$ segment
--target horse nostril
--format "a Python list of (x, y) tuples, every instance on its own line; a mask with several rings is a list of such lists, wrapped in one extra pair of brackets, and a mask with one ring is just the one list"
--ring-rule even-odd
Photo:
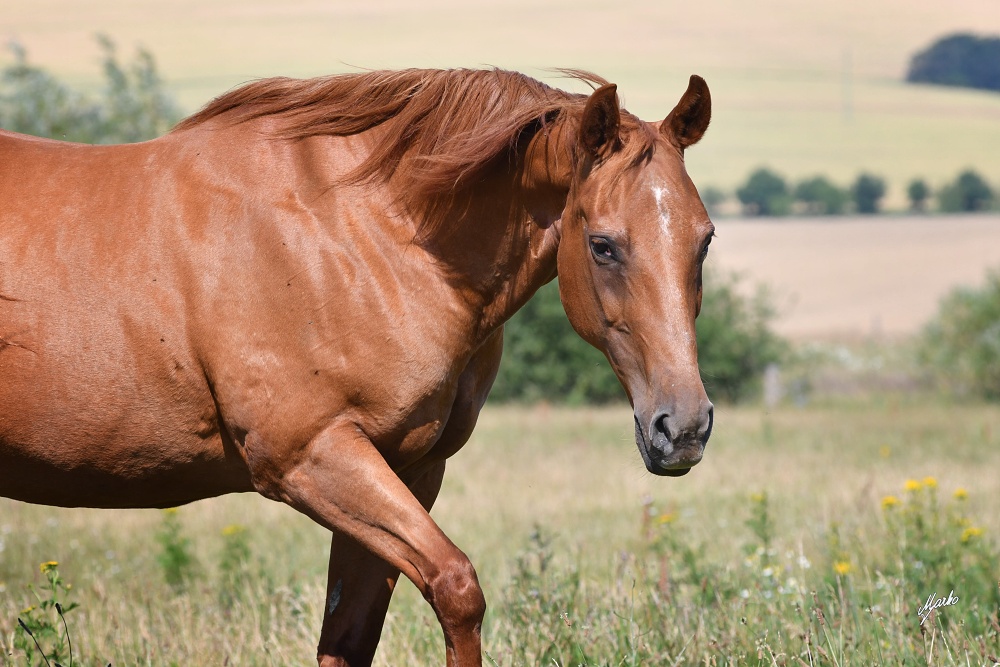
[(669, 415), (664, 413), (657, 416), (653, 421), (652, 438), (655, 441), (660, 441), (662, 437), (669, 444), (673, 439), (669, 427)]
[(714, 405), (710, 404), (709, 405), (706, 415), (706, 419), (703, 420), (703, 433), (701, 433), (700, 438), (702, 445), (706, 445), (711, 436), (714, 423)]

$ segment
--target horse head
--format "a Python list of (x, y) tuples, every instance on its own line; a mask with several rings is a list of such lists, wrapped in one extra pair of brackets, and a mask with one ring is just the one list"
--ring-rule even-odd
[[(695, 325), (702, 301), (702, 265), (715, 229), (684, 166), (684, 150), (700, 140), (710, 121), (711, 105), (708, 87), (700, 77), (692, 76), (687, 91), (664, 121), (649, 125), (620, 110), (615, 85), (607, 84), (594, 91), (579, 114), (538, 135), (527, 153), (526, 177), (539, 192), (541, 183), (566, 185), (565, 205), (558, 216), (559, 238), (557, 261), (561, 301), (576, 332), (606, 355), (634, 407), (636, 442), (648, 471), (660, 475), (681, 476), (700, 461), (712, 429), (713, 409), (699, 374)], [(544, 211), (532, 211), (536, 219), (545, 219)]]

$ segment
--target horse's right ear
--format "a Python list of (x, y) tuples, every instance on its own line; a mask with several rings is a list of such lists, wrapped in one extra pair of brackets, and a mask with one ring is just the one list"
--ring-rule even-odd
[(617, 93), (617, 86), (613, 84), (605, 84), (593, 92), (585, 105), (580, 124), (579, 143), (585, 154), (592, 159), (596, 159), (616, 147), (619, 141), (620, 114)]

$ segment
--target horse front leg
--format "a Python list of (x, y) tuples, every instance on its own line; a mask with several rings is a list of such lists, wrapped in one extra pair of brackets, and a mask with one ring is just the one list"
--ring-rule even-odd
[[(352, 538), (338, 532), (333, 532), (328, 577), (327, 598), (317, 656), (319, 667), (351, 667), (371, 665), (380, 637), (390, 599), (400, 571), (383, 560)], [(445, 467), (443, 460), (409, 486), (410, 490), (426, 510), (430, 511), (440, 489)]]
[[(309, 443), (295, 465), (282, 475), (277, 490), (284, 501), (331, 530), (346, 535), (410, 579), (432, 607), (443, 629), (448, 667), (481, 666), (481, 626), (485, 611), (485, 599), (475, 571), (467, 556), (451, 542), (434, 522), (423, 505), (391, 469), (372, 443), (353, 424), (325, 429)], [(341, 604), (349, 592), (341, 588)]]

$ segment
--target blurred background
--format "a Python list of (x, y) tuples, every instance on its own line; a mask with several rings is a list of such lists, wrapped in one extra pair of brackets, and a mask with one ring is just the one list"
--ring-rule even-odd
[[(484, 632), (487, 655), (497, 664), (679, 664), (698, 662), (801, 664), (994, 664), (1000, 652), (997, 532), (1000, 526), (1000, 27), (997, 0), (923, 0), (620, 2), (217, 0), (38, 0), (4, 5), (0, 18), (0, 128), (76, 141), (110, 143), (151, 139), (229, 88), (263, 76), (309, 77), (373, 68), (494, 66), (522, 71), (557, 87), (587, 91), (550, 68), (586, 68), (618, 84), (624, 107), (648, 121), (665, 117), (695, 72), (706, 78), (713, 94), (713, 122), (703, 142), (688, 151), (687, 167), (717, 225), (699, 331), (701, 365), (709, 396), (718, 404), (716, 429), (705, 460), (685, 478), (664, 481), (646, 476), (632, 442), (630, 410), (607, 362), (572, 333), (550, 284), (508, 325), (502, 370), (476, 436), (453, 461), (434, 517), (478, 566), (492, 606)], [(38, 650), (15, 626), (18, 615), (52, 631), (47, 655), (66, 659), (47, 599), (70, 599), (57, 568), (37, 565), (59, 560), (67, 581), (77, 582), (74, 640), (92, 660), (121, 664), (310, 664), (322, 608), (325, 536), (306, 520), (261, 499), (242, 497), (203, 502), (172, 513), (51, 510), (0, 500), (0, 640), (8, 661), (39, 660)], [(433, 616), (408, 584), (393, 603), (378, 664), (434, 664), (444, 661)], [(912, 621), (928, 595), (953, 589), (963, 602), (935, 616), (931, 637)]]

